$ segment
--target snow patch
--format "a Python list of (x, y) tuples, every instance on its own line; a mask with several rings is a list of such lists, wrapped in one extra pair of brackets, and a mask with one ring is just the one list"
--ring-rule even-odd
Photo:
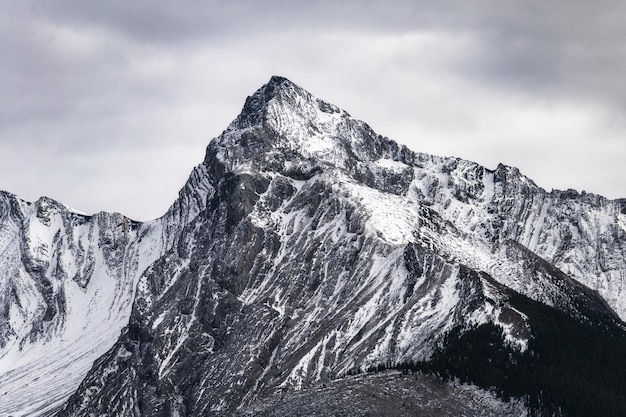
[(409, 168), (409, 166), (402, 162), (386, 158), (381, 158), (375, 162), (375, 166), (376, 165), (382, 168), (398, 172), (403, 171)]

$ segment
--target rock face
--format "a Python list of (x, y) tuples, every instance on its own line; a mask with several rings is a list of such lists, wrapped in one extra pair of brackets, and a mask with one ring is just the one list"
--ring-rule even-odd
[(286, 395), (277, 395), (273, 397), (263, 397), (233, 414), (238, 417), (275, 417), (292, 416), (325, 417), (329, 415), (361, 417), (374, 416), (411, 417), (472, 416), (519, 417), (527, 414), (522, 401), (503, 402), (498, 400), (495, 395), (470, 385), (452, 384), (445, 384), (433, 377), (419, 374), (401, 375), (397, 371), (372, 374), (363, 374), (329, 381)]
[[(533, 332), (524, 315), (507, 302), (512, 290), (581, 318), (590, 310), (618, 321), (626, 317), (626, 202), (571, 191), (547, 193), (513, 168), (500, 166), (493, 172), (471, 162), (416, 153), (381, 136), (337, 107), (318, 99), (284, 78), (274, 77), (246, 101), (242, 113), (208, 147), (204, 161), (194, 171), (174, 204), (162, 218), (141, 225), (116, 214), (79, 215), (46, 198), (31, 205), (5, 193), (0, 208), (0, 251), (2, 258), (0, 385), (14, 390), (0, 401), (0, 410), (24, 416), (53, 412), (73, 391), (58, 416), (113, 415), (117, 416), (226, 415), (253, 410), (260, 398), (301, 389), (372, 366), (428, 359), (445, 332), (459, 325), (498, 324), (510, 345), (524, 351)], [(34, 373), (42, 375), (49, 392), (31, 390), (27, 402), (11, 406)], [(68, 362), (80, 363), (80, 368), (60, 374), (51, 374)], [(15, 370), (7, 365), (19, 357)], [(68, 358), (67, 350), (81, 360)]]

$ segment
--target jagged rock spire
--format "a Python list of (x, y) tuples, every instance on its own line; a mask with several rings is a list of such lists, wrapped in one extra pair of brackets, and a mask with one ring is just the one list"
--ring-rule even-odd
[(268, 82), (257, 90), (252, 96), (247, 97), (242, 111), (235, 121), (233, 127), (241, 129), (258, 125), (263, 123), (265, 119), (269, 102), (274, 99), (281, 96), (286, 96), (289, 91), (292, 96), (300, 95), (305, 96), (310, 96), (309, 93), (286, 78), (279, 76), (272, 76)]

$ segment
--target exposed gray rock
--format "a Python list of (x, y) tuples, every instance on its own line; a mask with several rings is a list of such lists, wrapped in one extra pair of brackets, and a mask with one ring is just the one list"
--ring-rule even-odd
[(279, 391), (267, 397), (260, 398), (255, 402), (236, 412), (234, 416), (276, 417), (289, 416), (325, 417), (329, 415), (351, 417), (412, 417), (416, 416), (425, 417), (525, 417), (527, 413), (521, 401), (507, 403), (495, 398), (495, 395), (471, 386), (440, 382), (436, 378), (419, 374), (405, 375), (395, 372), (386, 372), (379, 374), (366, 374), (324, 382), (300, 391)]

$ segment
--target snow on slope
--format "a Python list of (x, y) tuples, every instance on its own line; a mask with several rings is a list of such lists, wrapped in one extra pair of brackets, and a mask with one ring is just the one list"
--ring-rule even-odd
[(141, 276), (153, 262), (175, 245), (180, 229), (198, 214), (198, 207), (211, 191), (207, 187), (203, 165), (194, 170), (179, 198), (162, 218), (141, 224), (117, 214), (101, 213), (91, 216), (80, 214), (48, 198), (29, 203), (7, 193), (0, 193), (0, 304), (5, 312), (0, 319), (0, 415), (29, 416), (43, 415), (66, 401), (92, 366), (93, 362), (111, 348), (128, 322), (134, 301), (136, 286)]
[[(95, 360), (111, 347), (128, 321), (133, 302), (135, 285), (140, 272), (152, 261), (145, 248), (132, 244), (138, 235), (147, 231), (120, 215), (102, 213), (89, 217), (71, 212), (61, 205), (49, 199), (41, 199), (35, 203), (28, 203), (3, 193), (0, 212), (0, 269), (3, 303), (9, 314), (2, 317), (3, 339), (4, 348), (0, 350), (0, 415), (35, 416), (61, 405), (76, 388)], [(149, 246), (156, 246), (154, 241), (146, 240)]]
[[(495, 243), (497, 248), (503, 248), (513, 240), (559, 269), (572, 278), (600, 294), (622, 320), (626, 319), (626, 232), (620, 225), (626, 205), (622, 200), (609, 200), (593, 194), (579, 194), (573, 190), (546, 192), (520, 173), (517, 169), (501, 165), (493, 172), (475, 163), (454, 158), (443, 158), (420, 154), (419, 161), (415, 165), (415, 178), (409, 187), (409, 195), (432, 208), (443, 218), (454, 224), (457, 229), (465, 234), (464, 240), (473, 239), (479, 247), (481, 241)], [(521, 279), (516, 282), (506, 279), (503, 283), (535, 299), (545, 302), (537, 291), (530, 293), (522, 289), (529, 283)], [(490, 273), (494, 271), (494, 266), (482, 269)]]
[[(135, 309), (128, 332), (89, 376), (62, 415), (86, 415), (96, 409), (122, 416), (142, 403), (149, 415), (166, 406), (197, 416), (210, 412), (227, 414), (240, 404), (253, 400), (259, 391), (276, 387), (299, 388), (319, 380), (342, 375), (359, 366), (426, 357), (445, 331), (470, 319), (474, 323), (498, 320), (506, 298), (489, 284), (487, 279), (458, 264), (447, 263), (431, 251), (411, 243), (415, 211), (403, 209), (401, 196), (386, 208), (381, 191), (365, 189), (340, 172), (329, 171), (304, 180), (295, 180), (276, 172), (251, 175), (243, 171), (216, 186), (205, 211), (186, 229), (176, 248), (140, 279)], [(186, 391), (176, 393), (176, 398), (151, 394), (178, 387), (182, 377)], [(233, 214), (232, 206), (250, 211)], [(410, 234), (399, 233), (406, 225)]]

